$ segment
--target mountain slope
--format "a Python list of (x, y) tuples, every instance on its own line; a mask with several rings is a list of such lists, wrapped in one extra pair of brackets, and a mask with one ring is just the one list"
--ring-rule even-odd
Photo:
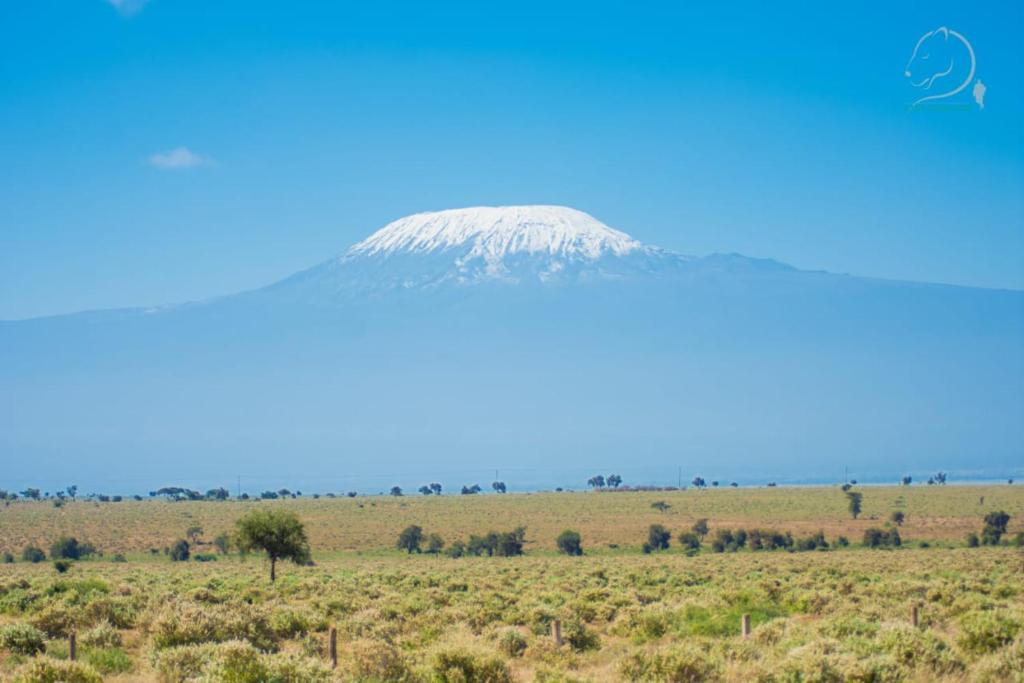
[(0, 445), (11, 486), (73, 477), (78, 483), (120, 481), (125, 492), (165, 483), (221, 485), (239, 473), (251, 484), (320, 490), (418, 485), (432, 478), (456, 486), (506, 470), (510, 486), (578, 485), (590, 470), (619, 470), (629, 482), (672, 483), (679, 465), (692, 474), (741, 481), (834, 478), (845, 464), (861, 478), (943, 469), (993, 476), (1020, 476), (1024, 438), (1024, 293), (883, 281), (799, 270), (774, 262), (727, 255), (691, 258), (642, 244), (582, 213), (558, 207), (506, 207), (420, 214), (392, 223), (338, 257), (262, 289), (194, 304), (0, 324)]

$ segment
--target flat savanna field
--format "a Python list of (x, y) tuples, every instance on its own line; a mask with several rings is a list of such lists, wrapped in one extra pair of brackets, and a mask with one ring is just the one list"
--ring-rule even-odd
[[(1024, 488), (1014, 486), (864, 487), (862, 519), (851, 520), (842, 491), (832, 488), (730, 489), (649, 493), (587, 493), (313, 499), (254, 502), (145, 502), (48, 504), (17, 502), (0, 509), (0, 550), (16, 554), (29, 542), (46, 549), (61, 534), (89, 541), (104, 552), (104, 558), (78, 562), (64, 575), (49, 563), (0, 565), (0, 679), (29, 681), (283, 681), (702, 681), (1024, 681), (1024, 551), (1014, 546), (966, 548), (963, 536), (980, 530), (984, 513), (1002, 509), (1011, 515), (1008, 538), (1024, 529)], [(315, 566), (281, 565), (277, 583), (269, 583), (266, 562), (257, 556), (220, 555), (216, 562), (172, 562), (160, 551), (198, 525), (207, 541), (233, 528), (234, 520), (255, 507), (292, 509), (307, 525)], [(706, 517), (713, 537), (718, 528), (778, 529), (799, 538), (822, 530), (829, 542), (844, 534), (853, 545), (823, 552), (754, 551), (682, 553), (674, 536)], [(435, 557), (392, 550), (398, 532), (414, 523), (448, 541), (526, 526), (525, 557)], [(882, 550), (858, 547), (865, 528), (882, 527), (896, 509), (905, 513), (902, 548)], [(648, 555), (639, 552), (650, 524), (662, 524), (674, 533), (670, 550)], [(565, 528), (582, 533), (585, 556), (557, 556), (553, 539)], [(338, 668), (330, 669), (325, 648), (330, 627), (337, 628)], [(79, 665), (67, 665), (67, 633), (77, 632)], [(560, 620), (565, 643), (556, 647), (550, 634), (552, 621)], [(752, 615), (751, 637), (740, 637), (741, 615)], [(672, 506), (664, 513), (650, 507), (657, 500)], [(919, 607), (920, 624), (909, 623), (913, 606)], [(120, 552), (128, 562), (109, 561)]]

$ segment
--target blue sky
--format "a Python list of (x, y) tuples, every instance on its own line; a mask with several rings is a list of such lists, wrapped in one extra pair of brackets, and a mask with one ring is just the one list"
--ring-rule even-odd
[[(1024, 289), (1024, 76), (1020, 69), (1024, 5), (1017, 3), (876, 3), (871, 7), (722, 3), (557, 3), (367, 3), (164, 0), (34, 0), (0, 5), (0, 319), (201, 298), (259, 286), (325, 259), (392, 219), (416, 211), (482, 204), (552, 203), (575, 206), (647, 242), (694, 254), (722, 251), (777, 258), (801, 267), (873, 276)], [(944, 25), (966, 35), (977, 54), (977, 74), (988, 88), (982, 111), (965, 94), (947, 107), (909, 111), (916, 94), (902, 73), (919, 36)]]

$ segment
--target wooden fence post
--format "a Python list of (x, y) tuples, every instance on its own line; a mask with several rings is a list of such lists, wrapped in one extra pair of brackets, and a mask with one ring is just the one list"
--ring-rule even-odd
[(918, 627), (919, 621), (919, 610), (917, 605), (913, 605), (911, 612), (911, 623), (914, 628)]
[(75, 661), (77, 656), (76, 637), (76, 632), (72, 631), (69, 635), (69, 661)]
[(751, 622), (749, 614), (743, 614), (741, 620), (741, 632), (743, 638), (749, 638), (751, 631)]
[(329, 654), (332, 669), (337, 667), (337, 631), (335, 627), (331, 627), (329, 637)]
[(556, 619), (552, 623), (552, 637), (554, 642), (556, 646), (561, 646), (563, 642), (561, 630), (561, 621)]

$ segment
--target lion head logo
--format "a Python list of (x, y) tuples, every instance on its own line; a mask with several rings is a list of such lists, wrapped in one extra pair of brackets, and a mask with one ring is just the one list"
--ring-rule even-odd
[(914, 102), (913, 107), (925, 102), (951, 97), (967, 88), (974, 77), (976, 66), (975, 54), (971, 45), (963, 35), (946, 27), (941, 27), (923, 35), (918, 42), (905, 69), (905, 76), (915, 88), (934, 93), (925, 95)]

